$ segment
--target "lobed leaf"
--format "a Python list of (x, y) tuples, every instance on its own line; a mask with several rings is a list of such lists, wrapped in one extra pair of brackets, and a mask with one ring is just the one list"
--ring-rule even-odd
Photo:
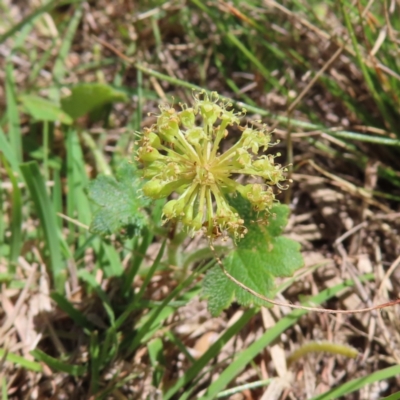
[(59, 121), (65, 124), (71, 125), (73, 121), (71, 117), (62, 110), (62, 109), (52, 102), (48, 100), (35, 95), (27, 94), (19, 96), (20, 101), (23, 106), (25, 112), (33, 117), (36, 121), (47, 121), (54, 122)]
[[(248, 233), (237, 244), (234, 250), (222, 261), (225, 268), (231, 275), (247, 287), (268, 298), (273, 297), (275, 286), (274, 282), (276, 277), (290, 276), (304, 264), (300, 251), (300, 245), (294, 241), (281, 235), (287, 223), (289, 208), (285, 205), (276, 205), (272, 208), (268, 225), (256, 223), (260, 215), (253, 211), (249, 202), (239, 196), (230, 200), (231, 204), (245, 221), (245, 225), (248, 229)], [(256, 305), (270, 306), (266, 303), (243, 289), (230, 280), (223, 272), (219, 266), (215, 266), (207, 272), (203, 284), (203, 296), (208, 299), (208, 306), (211, 313), (217, 315), (235, 300), (243, 306)]]
[(106, 104), (109, 104), (115, 102), (124, 102), (128, 100), (126, 94), (113, 88), (107, 84), (97, 83), (80, 83), (72, 88), (70, 95), (61, 99), (62, 109), (74, 119), (76, 119)]
[(109, 176), (100, 176), (90, 183), (88, 187), (88, 195), (96, 207), (91, 227), (92, 232), (102, 235), (106, 235), (116, 233), (122, 229), (126, 229), (129, 236), (133, 236), (138, 231), (146, 224), (147, 219), (142, 209), (148, 202), (139, 192), (141, 185), (140, 179), (138, 177), (136, 167), (128, 162), (123, 162), (119, 168), (116, 178)]

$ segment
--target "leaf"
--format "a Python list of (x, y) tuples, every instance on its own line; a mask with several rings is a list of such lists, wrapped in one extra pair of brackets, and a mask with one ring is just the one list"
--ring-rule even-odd
[(141, 183), (135, 166), (125, 161), (120, 166), (118, 170), (116, 179), (110, 176), (100, 176), (90, 183), (88, 187), (88, 193), (89, 197), (97, 207), (94, 212), (93, 220), (91, 226), (91, 231), (101, 235), (105, 235), (119, 232), (123, 228), (127, 230), (127, 235), (132, 236), (146, 224), (147, 219), (141, 208), (147, 205), (147, 200), (139, 194)]
[(106, 104), (117, 102), (124, 102), (128, 100), (128, 98), (125, 93), (117, 90), (106, 84), (98, 83), (80, 83), (73, 87), (69, 96), (65, 97), (61, 100), (62, 109), (74, 119), (76, 119)]
[(59, 121), (62, 123), (69, 125), (73, 122), (72, 118), (67, 114), (59, 107), (57, 105), (50, 101), (35, 95), (26, 94), (19, 96), (19, 99), (24, 108), (25, 112), (30, 115), (36, 120), (41, 121), (49, 121), (54, 122)]
[(49, 355), (38, 349), (34, 349), (29, 353), (36, 359), (48, 365), (48, 366), (56, 371), (63, 372), (73, 376), (81, 376), (85, 374), (87, 370), (87, 365), (72, 365), (62, 361)]
[(66, 278), (66, 266), (63, 259), (61, 250), (62, 238), (58, 226), (54, 209), (46, 188), (45, 181), (42, 175), (39, 167), (36, 162), (32, 161), (20, 165), (21, 171), (33, 202), (36, 208), (36, 212), (40, 222), (40, 226), (43, 228), (45, 241), (48, 249), (50, 262), (49, 265), (49, 270), (52, 274), (56, 289), (59, 293), (63, 293), (65, 289), (64, 285)]
[[(239, 241), (236, 247), (223, 261), (224, 266), (231, 275), (247, 287), (268, 298), (272, 298), (274, 294), (274, 282), (276, 277), (292, 276), (293, 272), (303, 265), (303, 261), (300, 251), (300, 245), (296, 242), (281, 235), (287, 223), (289, 208), (284, 205), (275, 205), (271, 211), (268, 225), (262, 225), (256, 222), (260, 219), (260, 215), (253, 211), (249, 202), (241, 197), (241, 196), (231, 199), (231, 204), (245, 221), (248, 232), (244, 238)], [(219, 265), (208, 271), (203, 282), (203, 296), (208, 299), (208, 307), (211, 313), (215, 316), (230, 305), (235, 299), (240, 305), (247, 306), (253, 304), (257, 305), (270, 306), (266, 302), (252, 295), (234, 283), (223, 272)]]

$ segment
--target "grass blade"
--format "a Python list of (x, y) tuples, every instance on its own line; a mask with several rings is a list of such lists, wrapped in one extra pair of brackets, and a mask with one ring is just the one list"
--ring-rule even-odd
[(2, 400), (6, 400), (8, 399), (7, 386), (6, 380), (4, 376), (2, 379)]
[(97, 282), (93, 275), (91, 275), (89, 271), (85, 270), (81, 270), (78, 272), (78, 276), (91, 286), (91, 287), (97, 294), (102, 301), (103, 306), (109, 318), (111, 327), (115, 324), (115, 317), (114, 313), (113, 308), (107, 295), (101, 287)]
[(152, 265), (149, 270), (137, 295), (137, 299), (140, 300), (142, 299), (144, 292), (153, 276), (160, 263), (162, 256), (163, 256), (166, 244), (166, 240), (164, 240), (160, 249)]
[(4, 156), (1, 157), (10, 180), (12, 185), (11, 204), (11, 236), (10, 253), (9, 258), (10, 262), (9, 273), (15, 273), (15, 267), (22, 245), (22, 205), (21, 192), (16, 178)]
[(39, 349), (36, 349), (30, 352), (34, 358), (48, 365), (48, 366), (56, 371), (63, 372), (73, 376), (81, 376), (86, 373), (87, 369), (87, 365), (74, 365), (68, 364), (48, 355)]
[[(310, 400), (331, 400), (339, 398), (360, 389), (365, 386), (381, 381), (389, 379), (400, 375), (400, 365), (396, 365), (391, 367), (377, 371), (368, 375), (364, 377), (358, 378), (343, 384), (337, 388), (331, 390), (323, 394), (313, 398)], [(395, 397), (394, 399), (399, 399), (399, 397)]]
[[(235, 101), (220, 95), (221, 100), (230, 100), (237, 108), (244, 108), (253, 113), (265, 117), (272, 117), (277, 121), (285, 125), (290, 125), (296, 127), (327, 133), (335, 137), (340, 137), (352, 140), (362, 141), (363, 142), (380, 144), (390, 146), (400, 146), (400, 140), (387, 137), (368, 135), (349, 131), (332, 129), (315, 123), (293, 119), (280, 115), (276, 115), (265, 109), (253, 106), (240, 101)], [(179, 86), (194, 90), (205, 90), (205, 92), (210, 93), (209, 91), (189, 82), (184, 81), (177, 78), (169, 76), (149, 68), (141, 64), (137, 63), (133, 65), (142, 71), (146, 74)]]
[(152, 232), (148, 229), (144, 229), (140, 246), (135, 246), (133, 251), (135, 255), (133, 258), (132, 263), (130, 267), (126, 273), (125, 279), (122, 288), (122, 295), (125, 296), (128, 294), (131, 289), (133, 281), (135, 277), (146, 254), (148, 248), (152, 241), (154, 236)]
[(9, 61), (6, 65), (6, 80), (5, 84), (6, 88), (7, 110), (7, 114), (9, 127), (9, 138), (11, 147), (16, 159), (21, 163), (23, 159), (22, 152), (22, 139), (20, 125), (20, 121), (17, 106), (16, 94), (16, 90), (13, 75), (13, 66)]
[(163, 341), (159, 338), (155, 338), (147, 344), (149, 355), (150, 360), (153, 370), (153, 376), (152, 385), (158, 389), (162, 381), (163, 376), (166, 365), (166, 361), (163, 353), (164, 353)]
[[(63, 213), (62, 194), (62, 186), (59, 169), (54, 169), (53, 172), (53, 176), (54, 186), (52, 192), (52, 201), (54, 209), (56, 215)], [(61, 230), (63, 225), (63, 221), (61, 218), (57, 218), (57, 224), (59, 229)]]
[(391, 127), (391, 129), (395, 130), (397, 124), (395, 124), (386, 108), (383, 98), (380, 94), (378, 94), (366, 65), (360, 53), (359, 46), (356, 35), (353, 28), (352, 24), (350, 20), (349, 13), (345, 9), (344, 1), (340, 0), (339, 2), (342, 14), (351, 39), (354, 50), (356, 54), (356, 58), (363, 75), (365, 83), (367, 86), (377, 106), (381, 113), (383, 118)]
[(217, 398), (221, 398), (233, 395), (240, 392), (251, 389), (262, 387), (269, 385), (273, 380), (273, 378), (269, 378), (264, 380), (252, 382), (245, 384), (232, 388), (231, 388), (219, 393), (216, 397)]
[(22, 163), (20, 167), (32, 199), (35, 205), (40, 222), (43, 229), (50, 258), (50, 270), (49, 272), (55, 284), (56, 290), (61, 293), (64, 289), (65, 273), (65, 268), (62, 261), (59, 239), (59, 232), (57, 226), (56, 216), (54, 212), (53, 205), (47, 193), (44, 181), (36, 162)]
[(215, 357), (229, 340), (241, 330), (258, 311), (256, 308), (252, 308), (245, 311), (243, 315), (230, 327), (226, 330), (216, 342), (198, 359), (196, 363), (191, 366), (182, 377), (177, 380), (173, 386), (168, 389), (163, 398), (165, 400), (172, 398), (179, 390), (198, 376), (209, 361)]
[(93, 394), (97, 392), (99, 387), (100, 375), (99, 370), (100, 372), (101, 366), (99, 360), (100, 350), (99, 345), (99, 341), (98, 332), (96, 331), (92, 333), (90, 340), (90, 349), (89, 347), (90, 355), (90, 370), (91, 372), (89, 393)]
[[(58, 55), (54, 65), (53, 72), (53, 80), (60, 86), (65, 74), (65, 60), (69, 53), (70, 48), (83, 13), (81, 6), (82, 5), (78, 5), (78, 7), (70, 20), (64, 37), (60, 48), (58, 51)], [(58, 88), (49, 89), (49, 98), (53, 100), (58, 104), (60, 100), (60, 92)]]
[(0, 44), (13, 35), (18, 32), (27, 24), (33, 21), (37, 17), (44, 13), (48, 12), (55, 7), (75, 3), (82, 2), (85, 0), (51, 0), (46, 4), (40, 7), (36, 10), (23, 19), (23, 20), (16, 24), (10, 29), (2, 35), (0, 37)]
[(4, 156), (10, 164), (13, 170), (14, 171), (20, 173), (19, 162), (19, 161), (16, 155), (13, 150), (13, 148), (9, 142), (4, 132), (0, 125), (0, 152), (5, 155)]
[(93, 326), (84, 315), (71, 304), (64, 296), (60, 294), (55, 292), (49, 296), (57, 303), (58, 307), (68, 315), (77, 325), (81, 327), (89, 330), (93, 330)]
[(0, 358), (2, 359), (4, 358), (9, 362), (19, 365), (28, 370), (36, 372), (42, 372), (42, 367), (39, 363), (32, 361), (30, 361), (21, 356), (11, 353), (10, 353), (3, 349), (0, 349)]
[(399, 400), (400, 398), (400, 392), (397, 392), (389, 396), (382, 399), (383, 400)]
[[(206, 400), (214, 399), (217, 394), (221, 391), (245, 368), (247, 364), (277, 338), (281, 334), (287, 329), (295, 324), (300, 317), (308, 313), (309, 311), (297, 309), (286, 316), (282, 318), (259, 339), (246, 349), (241, 352), (236, 358), (221, 374), (211, 385), (201, 400)], [(345, 282), (334, 287), (325, 290), (309, 299), (306, 303), (321, 304), (347, 287), (354, 285), (354, 282), (350, 281), (345, 281)], [(365, 276), (361, 280), (370, 280), (374, 279), (374, 275), (370, 274)]]

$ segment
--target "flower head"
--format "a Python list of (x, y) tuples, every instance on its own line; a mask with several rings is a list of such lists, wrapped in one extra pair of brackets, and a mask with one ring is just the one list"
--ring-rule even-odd
[[(143, 165), (143, 176), (149, 180), (143, 185), (143, 191), (146, 196), (156, 199), (167, 197), (175, 191), (179, 197), (168, 201), (163, 208), (164, 221), (179, 220), (194, 231), (202, 230), (210, 237), (215, 237), (226, 231), (237, 239), (242, 237), (247, 231), (243, 220), (229, 203), (227, 196), (238, 193), (249, 201), (256, 211), (269, 211), (275, 200), (274, 192), (271, 186), (275, 185), (281, 189), (285, 188), (279, 183), (286, 179), (284, 174), (286, 170), (280, 165), (274, 163), (274, 156), (258, 155), (260, 151), (266, 151), (271, 144), (271, 137), (265, 125), (260, 128), (239, 125), (245, 110), (236, 113), (229, 102), (220, 101), (218, 94), (214, 91), (209, 95), (204, 92), (195, 93), (193, 106), (180, 105), (181, 111), (169, 106), (162, 106), (156, 124), (143, 132), (137, 154), (137, 158)], [(224, 153), (220, 152), (221, 141), (228, 136), (228, 128), (235, 125), (242, 131), (240, 139)], [(242, 185), (233, 178), (239, 174), (262, 178), (262, 182)]]

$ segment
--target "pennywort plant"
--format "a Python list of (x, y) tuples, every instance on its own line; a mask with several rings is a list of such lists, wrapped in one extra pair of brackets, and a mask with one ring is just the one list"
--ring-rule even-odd
[[(229, 101), (220, 99), (216, 92), (208, 94), (204, 91), (194, 92), (192, 105), (161, 106), (155, 124), (140, 133), (134, 163), (122, 163), (115, 177), (101, 176), (89, 185), (89, 196), (97, 206), (91, 228), (92, 232), (108, 235), (122, 230), (129, 235), (139, 237), (140, 233), (158, 230), (160, 224), (172, 223), (174, 227), (182, 227), (181, 231), (169, 236), (168, 250), (169, 261), (186, 274), (189, 262), (214, 258), (216, 262), (204, 276), (202, 295), (207, 298), (211, 314), (216, 315), (235, 301), (244, 306), (270, 304), (254, 293), (269, 298), (275, 297), (275, 277), (291, 276), (294, 271), (303, 265), (299, 244), (281, 235), (287, 223), (289, 208), (278, 201), (275, 196), (290, 183), (285, 176), (286, 168), (274, 161), (280, 154), (265, 153), (273, 144), (270, 131), (259, 121), (241, 123), (246, 111), (234, 109)], [(184, 254), (180, 247), (187, 235), (204, 234), (208, 241), (207, 248), (197, 249), (190, 254)], [(223, 246), (218, 247), (219, 258), (214, 250), (215, 242), (221, 238)], [(152, 204), (157, 208), (164, 199), (164, 203), (159, 213), (151, 212)], [(131, 282), (131, 271), (126, 282)]]
[[(264, 301), (251, 294), (251, 290), (266, 296), (274, 296), (274, 277), (290, 275), (303, 264), (298, 243), (281, 236), (287, 221), (288, 207), (279, 203), (274, 196), (287, 187), (286, 168), (274, 161), (280, 154), (265, 154), (273, 144), (267, 126), (258, 121), (242, 123), (246, 110), (236, 110), (228, 100), (221, 100), (217, 92), (194, 91), (192, 105), (181, 104), (177, 107), (162, 105), (154, 125), (145, 129), (140, 135), (136, 158), (140, 165), (144, 182), (142, 189), (144, 196), (151, 199), (169, 198), (162, 210), (163, 222), (179, 222), (188, 233), (202, 232), (210, 241), (210, 245), (219, 237), (231, 237), (234, 246), (220, 262), (223, 270), (217, 265), (208, 271), (203, 283), (203, 296), (208, 299), (210, 311), (216, 316), (234, 300), (243, 305), (267, 305)], [(230, 136), (238, 139), (230, 146), (226, 143)], [(234, 280), (241, 282), (243, 287), (238, 286)], [(228, 276), (221, 271), (228, 271)]]

